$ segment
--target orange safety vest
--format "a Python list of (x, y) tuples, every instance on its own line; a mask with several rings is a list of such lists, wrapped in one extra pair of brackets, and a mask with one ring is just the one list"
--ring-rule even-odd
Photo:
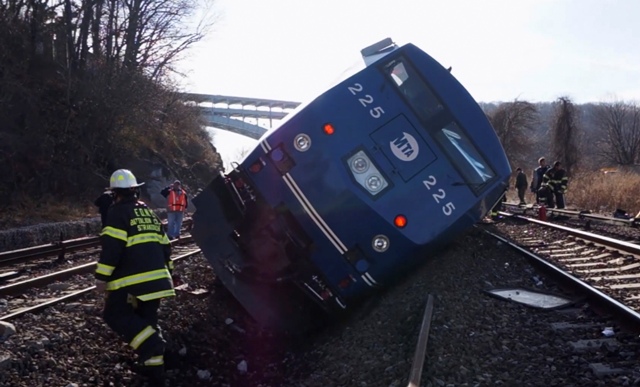
[(186, 207), (186, 192), (182, 189), (179, 194), (175, 190), (171, 189), (169, 193), (168, 200), (168, 211), (184, 211)]

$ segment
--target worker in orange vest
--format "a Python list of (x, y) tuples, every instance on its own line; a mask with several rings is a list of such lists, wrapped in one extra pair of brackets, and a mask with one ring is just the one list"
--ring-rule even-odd
[(183, 220), (184, 214), (186, 212), (188, 204), (187, 193), (183, 188), (179, 180), (175, 180), (173, 184), (163, 189), (161, 193), (167, 200), (167, 219), (168, 225), (167, 234), (170, 239), (174, 239), (179, 238)]

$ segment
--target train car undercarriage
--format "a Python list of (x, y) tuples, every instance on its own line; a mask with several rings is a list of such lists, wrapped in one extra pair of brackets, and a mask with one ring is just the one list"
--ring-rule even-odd
[(301, 326), (307, 326), (323, 314), (318, 311), (332, 312), (339, 303), (329, 302), (336, 297), (309, 258), (314, 247), (312, 239), (305, 233), (289, 210), (283, 204), (274, 208), (269, 205), (246, 183), (242, 172), (235, 170), (231, 174), (217, 176), (206, 189), (193, 199), (197, 209), (193, 217), (194, 226), (192, 234), (213, 268), (217, 277), (250, 314), (257, 321), (267, 329), (280, 330), (299, 330)]

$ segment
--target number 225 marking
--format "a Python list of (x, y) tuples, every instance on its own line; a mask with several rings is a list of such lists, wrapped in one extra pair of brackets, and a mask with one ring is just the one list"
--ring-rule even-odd
[[(443, 188), (439, 188), (435, 193), (432, 193), (432, 196), (435, 202), (439, 204), (446, 198), (446, 193)], [(442, 206), (442, 211), (446, 216), (450, 216), (453, 212), (455, 208), (454, 204), (450, 201)], [(431, 174), (428, 179), (423, 181), (423, 183), (428, 190), (435, 188), (436, 182), (436, 178)]]
[[(374, 102), (374, 98), (369, 94), (365, 94), (364, 97), (357, 98), (364, 108), (366, 108)], [(370, 115), (374, 118), (379, 118), (385, 113), (381, 106), (376, 106), (369, 109)], [(360, 83), (356, 83), (353, 85), (348, 87), (348, 89), (352, 95), (357, 95), (363, 91), (363, 87)]]

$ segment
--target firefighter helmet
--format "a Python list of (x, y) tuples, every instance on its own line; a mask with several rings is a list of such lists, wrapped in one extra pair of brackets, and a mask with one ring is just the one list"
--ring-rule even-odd
[(119, 188), (134, 188), (142, 186), (144, 183), (138, 184), (136, 178), (130, 170), (124, 169), (121, 169), (114, 171), (110, 178), (110, 189)]

